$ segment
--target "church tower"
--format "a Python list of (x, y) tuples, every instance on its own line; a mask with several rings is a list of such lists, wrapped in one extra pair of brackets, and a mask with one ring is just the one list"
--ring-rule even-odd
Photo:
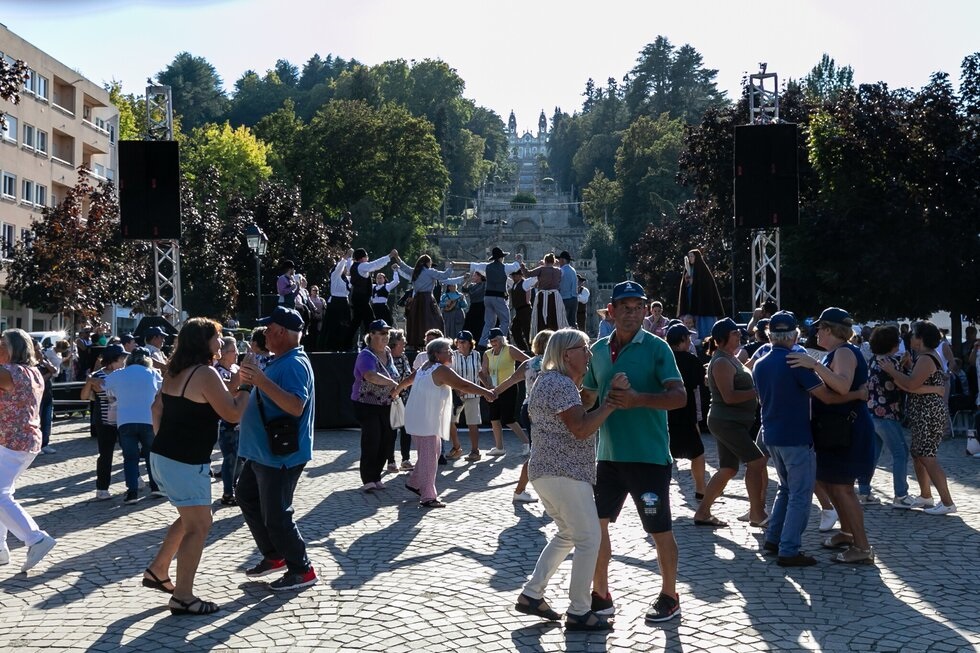
[(514, 113), (512, 109), (509, 117), (508, 124), (508, 129), (509, 133), (516, 135), (517, 127), (516, 118)]
[(539, 116), (538, 127), (539, 128), (538, 135), (539, 139), (547, 134), (547, 120), (543, 108)]

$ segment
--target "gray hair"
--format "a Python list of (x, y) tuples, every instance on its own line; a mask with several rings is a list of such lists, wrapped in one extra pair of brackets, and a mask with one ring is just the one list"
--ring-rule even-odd
[(35, 355), (34, 342), (27, 332), (17, 328), (12, 328), (4, 331), (0, 337), (2, 337), (7, 346), (11, 364), (30, 365), (34, 365), (38, 362)]
[(429, 363), (433, 363), (437, 362), (437, 355), (443, 351), (451, 349), (452, 341), (447, 338), (436, 338), (428, 343), (425, 348)]
[(588, 346), (590, 341), (587, 333), (571, 328), (564, 328), (555, 332), (548, 341), (543, 355), (541, 367), (542, 370), (554, 370), (569, 376), (564, 357), (564, 352), (573, 347)]
[(231, 336), (223, 336), (222, 339), (222, 343), (221, 348), (224, 349), (230, 347), (234, 347), (237, 353), (237, 341), (235, 337)]
[(405, 335), (403, 330), (399, 329), (389, 329), (389, 346), (397, 344), (405, 339)]
[(129, 354), (126, 360), (126, 366), (136, 365), (140, 365), (148, 368), (153, 366), (149, 351), (143, 347), (138, 347)]
[(800, 334), (799, 329), (792, 329), (794, 330), (783, 332), (777, 332), (769, 331), (768, 334), (770, 342), (774, 346), (778, 345), (790, 347), (797, 342)]

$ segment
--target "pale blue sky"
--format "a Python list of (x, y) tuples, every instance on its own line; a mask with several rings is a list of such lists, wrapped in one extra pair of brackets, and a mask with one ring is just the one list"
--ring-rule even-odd
[(933, 71), (946, 70), (957, 84), (961, 58), (980, 49), (980, 2), (973, 0), (932, 1), (823, 0), (758, 4), (751, 14), (745, 2), (566, 1), (548, 2), (502, 0), (497, 2), (360, 0), (217, 0), (207, 1), (175, 0), (0, 0), (0, 23), (98, 83), (119, 78), (128, 92), (142, 93), (146, 78), (162, 69), (183, 49), (211, 61), (229, 88), (247, 68), (265, 72), (280, 57), (300, 66), (315, 53), (336, 55), (373, 65), (389, 59), (441, 58), (457, 69), (467, 85), (465, 95), (498, 112), (505, 119), (514, 108), (521, 129), (535, 127), (540, 109), (550, 116), (556, 105), (570, 112), (581, 107), (581, 93), (589, 76), (603, 85), (610, 75), (619, 79), (632, 67), (641, 48), (662, 33), (678, 46), (688, 42), (703, 54), (706, 65), (719, 70), (717, 83), (733, 97), (744, 73), (757, 71), (760, 60), (783, 78), (803, 76), (826, 51), (839, 63), (854, 66), (856, 82), (885, 81), (892, 87), (921, 87)]

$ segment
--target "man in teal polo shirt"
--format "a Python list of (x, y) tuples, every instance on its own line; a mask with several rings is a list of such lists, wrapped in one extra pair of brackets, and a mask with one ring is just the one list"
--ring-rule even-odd
[[(593, 581), (593, 612), (614, 615), (615, 609), (608, 587), (608, 567), (611, 555), (608, 525), (616, 520), (628, 495), (632, 497), (644, 528), (654, 538), (662, 581), (661, 593), (646, 614), (646, 620), (655, 622), (668, 620), (681, 613), (676, 589), (677, 546), (671, 530), (669, 495), (672, 468), (666, 411), (686, 405), (687, 395), (674, 356), (665, 341), (641, 329), (647, 299), (639, 283), (628, 281), (615, 285), (607, 313), (615, 319), (616, 327), (612, 334), (592, 345), (593, 356), (583, 382), (583, 405), (590, 406), (606, 397), (619, 408), (600, 427), (595, 498), (603, 536)], [(630, 381), (630, 389), (611, 390), (612, 378), (623, 371)]]
[[(259, 564), (245, 572), (249, 578), (258, 578), (279, 572), (285, 575), (269, 584), (272, 591), (293, 590), (316, 584), (317, 575), (307, 555), (305, 543), (293, 519), (293, 494), (305, 465), (313, 457), (314, 381), (311, 363), (300, 344), (304, 323), (299, 313), (291, 308), (277, 306), (271, 315), (257, 321), (265, 327), (266, 347), (275, 355), (262, 371), (250, 358), (244, 361), (240, 372), (242, 381), (254, 387), (240, 425), (239, 456), (246, 460), (236, 491), (236, 496), (245, 520), (263, 558)], [(265, 424), (287, 415), (295, 418), (298, 432), (296, 451), (278, 456), (271, 452)]]

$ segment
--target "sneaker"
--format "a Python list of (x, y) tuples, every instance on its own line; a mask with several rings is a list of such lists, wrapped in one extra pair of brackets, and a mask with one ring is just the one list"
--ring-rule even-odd
[(380, 481), (374, 483), (374, 487), (379, 490), (383, 490), (385, 489), (385, 485)]
[(44, 532), (43, 537), (39, 542), (29, 546), (26, 558), (21, 570), (23, 572), (30, 570), (38, 564), (56, 544), (56, 540)]
[(95, 500), (98, 501), (108, 500), (111, 499), (111, 493), (107, 490), (96, 490), (95, 495)]
[(165, 492), (159, 488), (151, 489), (149, 496), (153, 498), (166, 498), (167, 496)]
[(279, 579), (269, 584), (269, 588), (273, 591), (286, 591), (300, 589), (317, 584), (318, 578), (314, 568), (311, 564), (306, 572), (300, 573), (288, 572)]
[(57, 450), (53, 447), (49, 445), (49, 446), (42, 447), (41, 452), (43, 454), (53, 454), (57, 452)]
[(444, 466), (448, 464), (447, 457), (446, 459), (445, 455), (440, 455), (438, 459), (438, 465), (440, 466)]
[(482, 457), (481, 451), (471, 451), (464, 459), (471, 462), (475, 461), (479, 461)]
[(675, 617), (680, 615), (679, 594), (672, 597), (665, 594), (661, 593), (646, 614), (645, 620), (649, 622), (660, 622), (667, 621)]
[(591, 592), (591, 610), (597, 614), (601, 615), (610, 616), (615, 614), (615, 608), (611, 594), (612, 593), (607, 592), (605, 597), (602, 597), (594, 591)]
[(255, 566), (245, 571), (245, 575), (250, 578), (260, 578), (277, 572), (285, 568), (287, 562), (283, 559), (277, 559), (265, 558)]
[(934, 499), (932, 497), (926, 498), (919, 496), (912, 499), (913, 503), (911, 506), (913, 508), (930, 508), (934, 507), (935, 503)]
[(139, 495), (137, 490), (127, 490), (123, 503), (126, 504), (136, 504), (139, 500)]
[(798, 552), (795, 556), (779, 556), (776, 563), (781, 567), (804, 567), (816, 565), (818, 561), (814, 557), (806, 555), (802, 552)]
[(397, 473), (399, 470), (398, 466), (393, 462), (388, 464), (386, 468), (388, 472), (393, 473)]
[(368, 482), (361, 486), (360, 491), (367, 493), (373, 493), (376, 488), (376, 484), (373, 482)]
[(530, 492), (525, 491), (520, 493), (514, 493), (513, 498), (513, 503), (533, 503), (539, 500), (528, 493)]
[(877, 497), (870, 493), (866, 494), (858, 494), (857, 496), (858, 500), (861, 505), (879, 505), (882, 503), (880, 498)]
[(401, 464), (400, 469), (403, 471), (410, 471), (414, 469), (414, 465), (408, 460), (404, 460)]
[(6, 545), (3, 545), (0, 549), (0, 565), (5, 565), (9, 564), (10, 560), (10, 552)]
[(506, 454), (506, 450), (502, 448), (492, 447), (488, 452), (488, 456), (501, 456)]
[(941, 502), (933, 507), (923, 509), (924, 514), (937, 515), (944, 515), (958, 512), (955, 504), (946, 505)]
[(520, 455), (525, 456), (529, 456), (530, 454), (530, 445), (528, 444), (523, 444), (521, 450)]
[(838, 521), (838, 512), (834, 509), (820, 511), (821, 515), (818, 530), (821, 532), (826, 532), (834, 529)]
[(915, 507), (915, 499), (908, 495), (900, 497), (895, 497), (892, 502), (892, 507), (896, 509), (910, 509)]

